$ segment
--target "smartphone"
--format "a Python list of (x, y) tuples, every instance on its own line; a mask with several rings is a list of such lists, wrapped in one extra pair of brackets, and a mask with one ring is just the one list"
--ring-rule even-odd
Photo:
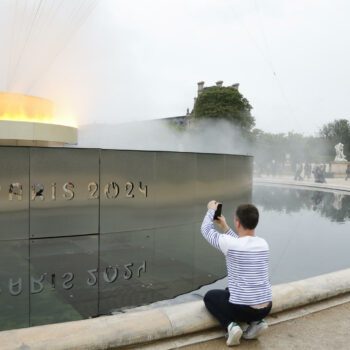
[(220, 217), (222, 214), (222, 203), (219, 203), (215, 212), (214, 216), (214, 220), (217, 220), (219, 216)]

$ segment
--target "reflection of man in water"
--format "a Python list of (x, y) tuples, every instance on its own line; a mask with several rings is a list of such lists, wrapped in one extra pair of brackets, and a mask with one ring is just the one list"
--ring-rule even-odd
[[(215, 317), (228, 332), (227, 346), (239, 344), (241, 336), (246, 339), (255, 339), (267, 329), (267, 323), (262, 319), (270, 313), (272, 305), (271, 286), (269, 280), (269, 246), (265, 240), (254, 235), (259, 218), (259, 213), (256, 207), (250, 204), (242, 205), (237, 208), (234, 221), (236, 233), (228, 226), (224, 216), (220, 216), (216, 222), (224, 233), (220, 234), (214, 227), (213, 219), (218, 203), (212, 200), (208, 205), (208, 210), (201, 227), (202, 234), (209, 243), (225, 254), (228, 278), (228, 288), (224, 290), (211, 290), (204, 297), (205, 304), (210, 313)], [(243, 332), (237, 322), (246, 322), (250, 325)]]

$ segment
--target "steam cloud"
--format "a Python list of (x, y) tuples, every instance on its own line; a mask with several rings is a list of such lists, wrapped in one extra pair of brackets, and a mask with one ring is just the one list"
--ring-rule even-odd
[(90, 124), (81, 126), (79, 129), (78, 147), (88, 147), (110, 149), (153, 150), (189, 152), (221, 153), (228, 154), (251, 154), (251, 147), (241, 134), (233, 124), (223, 120), (219, 121), (202, 121), (190, 126), (185, 130), (181, 131), (165, 120), (153, 120), (149, 121), (143, 121), (121, 124)]

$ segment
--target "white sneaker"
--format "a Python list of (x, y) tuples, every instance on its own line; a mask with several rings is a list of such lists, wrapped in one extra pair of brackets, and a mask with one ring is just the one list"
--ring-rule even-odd
[(227, 328), (228, 332), (227, 342), (226, 340), (226, 342), (227, 346), (231, 346), (240, 344), (240, 339), (243, 333), (242, 329), (239, 326), (239, 325), (233, 322), (231, 322)]
[(248, 340), (252, 339), (256, 339), (267, 330), (268, 326), (268, 325), (264, 320), (260, 320), (262, 321), (251, 322), (250, 326), (247, 329), (243, 334), (243, 338)]

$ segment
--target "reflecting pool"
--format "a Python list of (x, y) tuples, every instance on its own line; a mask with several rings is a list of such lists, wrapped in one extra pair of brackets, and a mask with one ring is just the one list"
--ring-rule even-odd
[(350, 242), (350, 196), (343, 192), (329, 192), (296, 188), (256, 185), (253, 190), (253, 202), (258, 206), (261, 215), (257, 233), (269, 242), (271, 253), (270, 271), (272, 284), (276, 284), (298, 280), (343, 269), (350, 267), (350, 256), (349, 252)]
[[(271, 284), (277, 284), (289, 282), (332, 272), (350, 267), (350, 195), (339, 191), (320, 191), (313, 189), (292, 188), (284, 186), (262, 185), (253, 186), (252, 202), (258, 207), (260, 214), (260, 220), (256, 233), (267, 240), (270, 246), (270, 266)], [(203, 269), (195, 271), (200, 276), (206, 276), (214, 281), (216, 276), (225, 274), (224, 258), (221, 253), (213, 255), (215, 251), (201, 236), (203, 243), (207, 263)], [(162, 301), (154, 304), (150, 307), (179, 303), (201, 298), (209, 289), (223, 288), (227, 286), (226, 278), (221, 278), (210, 284), (204, 284), (198, 289), (171, 300)], [(224, 202), (224, 214), (228, 223), (232, 224), (232, 212), (234, 208)], [(216, 274), (211, 273), (213, 266), (216, 266)], [(203, 273), (206, 268), (207, 274)]]
[[(7, 264), (2, 273), (0, 296), (3, 302), (0, 318), (0, 328), (6, 329), (85, 318), (152, 303), (176, 303), (202, 297), (207, 289), (226, 287), (224, 256), (205, 241), (200, 232), (201, 221), (206, 211), (206, 202), (216, 195), (206, 193), (211, 198), (202, 198), (196, 203), (195, 214), (189, 217), (190, 222), (175, 220), (172, 225), (143, 230), (103, 234), (99, 241), (97, 235), (32, 239), (28, 241), (3, 241), (0, 248), (2, 260)], [(252, 200), (260, 210), (260, 220), (256, 233), (268, 241), (271, 252), (270, 272), (272, 284), (289, 282), (343, 269), (350, 267), (350, 195), (340, 191), (325, 191), (268, 185), (255, 185), (252, 191), (239, 192), (234, 200), (230, 197), (215, 197), (224, 203), (223, 211), (228, 223), (232, 223), (232, 212), (238, 204)], [(28, 271), (32, 277), (15, 278), (19, 271)], [(21, 258), (30, 252), (31, 261)], [(65, 251), (64, 258), (56, 252)], [(99, 258), (95, 248), (99, 246)], [(77, 270), (71, 270), (71, 266), (76, 266)], [(48, 275), (47, 270), (56, 272)]]

